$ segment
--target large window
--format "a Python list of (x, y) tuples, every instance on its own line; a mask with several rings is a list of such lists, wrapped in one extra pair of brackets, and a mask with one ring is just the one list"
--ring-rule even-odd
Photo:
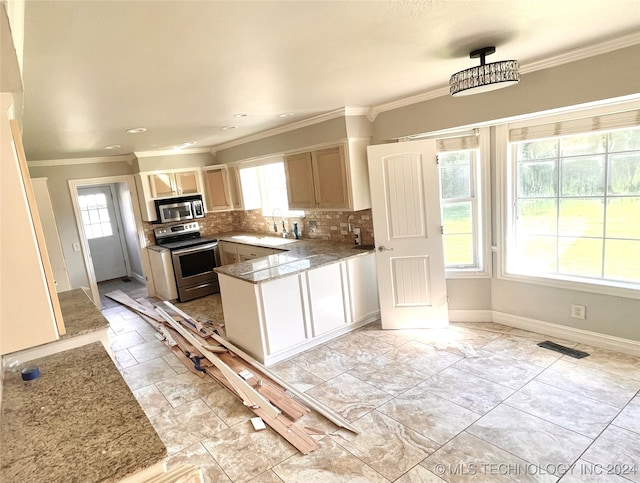
[[(511, 203), (507, 268), (510, 273), (604, 284), (640, 284), (640, 126), (621, 129), (585, 132), (548, 138), (528, 139), (510, 143)], [(532, 137), (526, 135), (526, 130), (520, 130), (521, 137)], [(563, 125), (557, 125), (554, 129), (562, 131)], [(512, 132), (511, 139), (519, 135)]]
[(485, 275), (488, 242), (483, 229), (483, 220), (485, 211), (483, 203), (483, 172), (480, 146), (482, 142), (479, 135), (474, 135), (437, 140), (438, 161), (440, 180), (440, 192), (441, 214), (443, 229), (443, 244), (446, 270), (451, 275)]

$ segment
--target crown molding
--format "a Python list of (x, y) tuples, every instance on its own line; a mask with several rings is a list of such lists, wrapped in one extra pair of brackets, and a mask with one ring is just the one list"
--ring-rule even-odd
[[(541, 60), (522, 65), (520, 68), (520, 73), (525, 74), (549, 68), (603, 54), (624, 48), (640, 44), (640, 32), (635, 32), (617, 38), (595, 44), (584, 46)], [(423, 93), (382, 104), (376, 105), (371, 107), (372, 122), (380, 113), (433, 99), (439, 97), (445, 96), (449, 94), (449, 86), (439, 87)]]
[(138, 158), (143, 158), (161, 156), (171, 156), (187, 154), (192, 154), (211, 153), (211, 147), (199, 147), (197, 148), (171, 149), (166, 149), (146, 151), (135, 151), (133, 154)]
[(41, 167), (62, 166), (86, 164), (98, 164), (114, 162), (125, 162), (131, 165), (136, 158), (136, 156), (132, 153), (124, 155), (97, 157), (78, 158), (58, 159), (46, 160), (28, 161), (28, 167)]
[(251, 142), (260, 140), (269, 137), (289, 132), (306, 127), (321, 123), (330, 120), (343, 117), (362, 116), (369, 116), (370, 112), (370, 107), (344, 107), (321, 114), (299, 121), (267, 130), (214, 146), (209, 150), (213, 155), (218, 151), (231, 148)]

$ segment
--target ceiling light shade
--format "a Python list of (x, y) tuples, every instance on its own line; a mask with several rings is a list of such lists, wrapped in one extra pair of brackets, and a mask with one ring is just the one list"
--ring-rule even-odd
[(495, 47), (491, 46), (472, 51), (469, 58), (480, 58), (481, 65), (458, 72), (450, 77), (450, 94), (453, 96), (462, 96), (485, 92), (502, 88), (517, 84), (520, 79), (519, 68), (519, 64), (517, 60), (509, 60), (486, 64), (485, 57), (495, 52)]

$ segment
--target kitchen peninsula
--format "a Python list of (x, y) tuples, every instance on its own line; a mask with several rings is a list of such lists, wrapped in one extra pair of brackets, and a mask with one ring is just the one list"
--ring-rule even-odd
[(266, 256), (216, 268), (219, 277), (227, 338), (267, 366), (376, 320), (379, 316), (374, 247), (364, 247), (326, 241), (290, 240), (284, 241), (275, 237), (246, 234), (226, 234), (218, 238), (222, 242), (286, 250)]

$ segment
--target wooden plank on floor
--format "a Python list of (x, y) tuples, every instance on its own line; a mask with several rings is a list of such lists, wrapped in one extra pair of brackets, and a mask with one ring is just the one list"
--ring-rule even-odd
[(311, 411), (308, 408), (293, 399), (282, 390), (271, 382), (271, 380), (267, 378), (256, 377), (255, 371), (250, 371), (251, 367), (246, 364), (240, 359), (229, 354), (220, 354), (219, 357), (230, 367), (239, 374), (243, 371), (247, 370), (254, 375), (246, 380), (255, 390), (264, 396), (274, 405), (279, 408), (282, 412), (295, 421)]
[(262, 418), (264, 422), (268, 425), (295, 447), (302, 453), (306, 455), (319, 448), (318, 443), (309, 435), (303, 430), (285, 417), (281, 415), (274, 418), (270, 416), (261, 408), (254, 408), (254, 413)]
[(188, 370), (199, 377), (204, 378), (206, 374), (202, 371), (199, 371), (195, 369), (193, 361), (187, 357), (178, 346), (173, 346), (171, 349), (172, 351), (177, 357), (186, 367)]
[(141, 304), (137, 302), (133, 299), (120, 290), (116, 290), (105, 294), (105, 296), (110, 298), (130, 308), (147, 316), (152, 319), (160, 322), (164, 322), (161, 316), (154, 310)]

